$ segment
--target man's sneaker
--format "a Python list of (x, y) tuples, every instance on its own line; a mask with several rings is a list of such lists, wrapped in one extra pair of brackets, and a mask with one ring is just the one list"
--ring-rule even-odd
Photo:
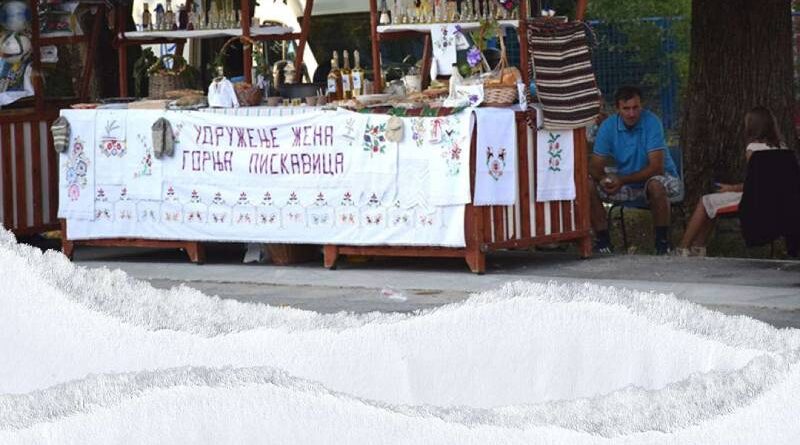
[(656, 255), (668, 255), (671, 253), (672, 249), (671, 245), (670, 245), (669, 241), (656, 241), (655, 250)]
[(606, 240), (601, 240), (597, 239), (592, 250), (596, 253), (603, 254), (613, 254), (614, 250), (613, 246), (610, 241)]

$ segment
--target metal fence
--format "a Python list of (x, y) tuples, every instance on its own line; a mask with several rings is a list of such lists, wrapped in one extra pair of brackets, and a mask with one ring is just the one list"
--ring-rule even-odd
[(689, 25), (679, 18), (646, 18), (615, 25), (594, 21), (589, 23), (593, 29), (596, 45), (593, 50), (592, 59), (598, 83), (610, 112), (613, 107), (613, 95), (617, 88), (623, 85), (635, 85), (641, 88), (645, 97), (646, 106), (661, 117), (669, 137), (676, 135), (680, 124), (680, 104), (682, 80), (680, 78), (679, 60), (683, 58), (688, 62)]

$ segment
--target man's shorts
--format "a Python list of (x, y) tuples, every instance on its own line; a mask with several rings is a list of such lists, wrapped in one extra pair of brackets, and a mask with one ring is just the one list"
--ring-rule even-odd
[(678, 199), (682, 194), (683, 190), (683, 186), (682, 182), (679, 178), (667, 175), (663, 176), (660, 175), (649, 178), (641, 187), (633, 187), (629, 184), (623, 185), (618, 192), (612, 195), (607, 194), (600, 184), (597, 184), (597, 190), (602, 201), (625, 202), (640, 200), (647, 202), (646, 188), (650, 181), (658, 181), (662, 183), (666, 190), (668, 198), (671, 202)]

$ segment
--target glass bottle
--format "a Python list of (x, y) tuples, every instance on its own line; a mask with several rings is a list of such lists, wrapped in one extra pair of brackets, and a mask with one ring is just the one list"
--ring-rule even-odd
[(391, 24), (391, 19), (388, 11), (387, 8), (386, 0), (381, 0), (381, 10), (379, 20), (379, 24), (382, 25), (387, 25)]
[(149, 4), (145, 2), (143, 3), (142, 22), (142, 30), (147, 31), (151, 29), (152, 21), (152, 16), (149, 10)]
[(285, 65), (283, 70), (284, 74), (284, 80), (286, 84), (291, 84), (295, 83), (296, 74), (296, 70), (293, 61), (287, 61), (286, 65)]
[(350, 66), (349, 58), (349, 54), (347, 50), (343, 50), (343, 67), (341, 71), (342, 81), (342, 91), (344, 99), (349, 99), (353, 97), (352, 78), (352, 74)]
[(175, 15), (172, 9), (172, 0), (166, 0), (166, 9), (164, 13), (164, 25), (165, 23), (164, 30), (172, 30), (175, 23)]
[(329, 100), (339, 100), (341, 97), (341, 74), (338, 67), (338, 56), (334, 50), (331, 62), (331, 69), (327, 77), (327, 91)]
[(188, 28), (188, 22), (189, 24), (187, 8), (186, 8), (185, 4), (179, 7), (178, 18), (178, 28), (184, 30)]
[(360, 55), (358, 50), (354, 50), (353, 54), (354, 60), (354, 67), (352, 71), (352, 79), (353, 95), (359, 95), (364, 94), (364, 87), (363, 83), (364, 77), (364, 70), (360, 66)]
[(158, 30), (163, 30), (164, 28), (164, 9), (162, 4), (158, 3), (155, 9), (155, 18), (156, 16), (155, 25), (155, 29)]

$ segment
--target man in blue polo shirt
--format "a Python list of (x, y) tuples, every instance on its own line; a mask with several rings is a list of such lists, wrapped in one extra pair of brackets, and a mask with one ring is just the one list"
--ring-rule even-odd
[[(595, 251), (602, 253), (610, 253), (614, 250), (609, 237), (607, 215), (602, 201), (621, 202), (643, 199), (649, 204), (654, 220), (656, 253), (660, 255), (667, 254), (671, 249), (669, 238), (670, 212), (670, 200), (681, 195), (683, 185), (678, 177), (677, 170), (665, 142), (662, 122), (655, 114), (641, 107), (642, 94), (639, 88), (631, 86), (623, 86), (615, 93), (617, 113), (605, 120), (598, 130), (589, 167), (590, 171), (591, 223), (596, 236)], [(612, 159), (617, 171), (612, 173), (613, 169), (607, 167)]]

